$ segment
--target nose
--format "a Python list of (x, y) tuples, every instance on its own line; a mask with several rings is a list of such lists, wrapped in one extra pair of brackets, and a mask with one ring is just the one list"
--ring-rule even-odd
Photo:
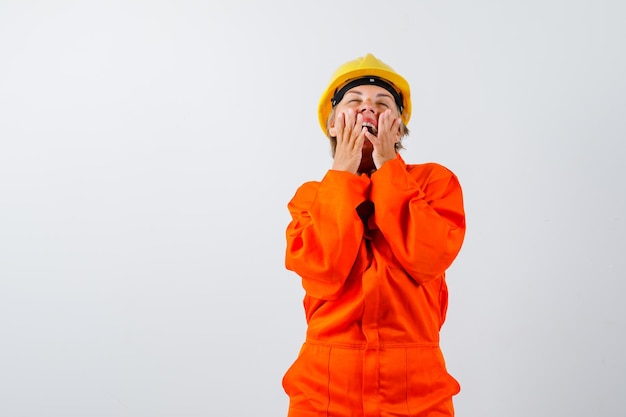
[(375, 110), (372, 104), (369, 100), (365, 100), (361, 105), (359, 109), (359, 112), (363, 114), (369, 112), (373, 114), (375, 114)]

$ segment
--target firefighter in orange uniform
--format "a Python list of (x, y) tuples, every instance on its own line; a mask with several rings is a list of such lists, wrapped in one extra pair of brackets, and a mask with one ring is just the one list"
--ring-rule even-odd
[(452, 397), (460, 391), (459, 384), (447, 371), (439, 344), (439, 335), (446, 316), (448, 293), (444, 275), (461, 248), (465, 232), (465, 220), (462, 191), (456, 175), (438, 163), (406, 164), (399, 154), (411, 114), (410, 90), (407, 81), (390, 67), (372, 55), (368, 54), (338, 67), (319, 103), (319, 123), (331, 142), (333, 164), (321, 181), (308, 182), (299, 187), (288, 206), (292, 219), (287, 228), (286, 268), (300, 275), (305, 292), (303, 303), (307, 322), (306, 340), (297, 358), (283, 378), (283, 387), (290, 398), (288, 417), (397, 417), (401, 416), (438, 417), (454, 415)]

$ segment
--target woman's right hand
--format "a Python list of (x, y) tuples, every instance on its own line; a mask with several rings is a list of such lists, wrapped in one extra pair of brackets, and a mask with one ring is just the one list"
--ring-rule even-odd
[(362, 150), (367, 128), (363, 127), (363, 116), (359, 113), (357, 114), (354, 109), (347, 109), (346, 111), (337, 114), (335, 120), (334, 129), (337, 141), (332, 169), (335, 170), (350, 172), (356, 174), (360, 165), (362, 157)]

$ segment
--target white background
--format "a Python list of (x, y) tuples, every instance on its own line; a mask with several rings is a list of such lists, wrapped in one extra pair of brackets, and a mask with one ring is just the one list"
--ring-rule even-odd
[(284, 230), (289, 220), (286, 205), (301, 182), (320, 179), (331, 164), (328, 144), (317, 124), (317, 101), (336, 67), (371, 51), (411, 82), (414, 112), (403, 157), (410, 163), (437, 161), (458, 174), (465, 192), (468, 229), (465, 245), (448, 275), (451, 305), (441, 341), (450, 372), (461, 382), (462, 392), (454, 399), (459, 417), (623, 416), (626, 405), (626, 315), (622, 305), (626, 288), (624, 141), (626, 137), (626, 5), (621, 0), (441, 1), (150, 1), (0, 1), (0, 415), (10, 417), (173, 416), (285, 416), (288, 402), (280, 381), (305, 337), (300, 279), (284, 268)]

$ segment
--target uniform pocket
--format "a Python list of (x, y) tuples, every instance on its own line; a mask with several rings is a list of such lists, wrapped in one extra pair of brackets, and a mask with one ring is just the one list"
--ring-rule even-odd
[(288, 370), (284, 376), (282, 382), (283, 388), (290, 399), (289, 409), (295, 409), (305, 411), (309, 411), (326, 410), (328, 406), (328, 394), (329, 378), (328, 369), (330, 354), (330, 348), (325, 346), (313, 345), (305, 343), (302, 347), (297, 359)]
[(300, 350), (296, 359), (292, 364), (287, 370), (282, 379), (282, 384), (283, 388), (287, 395), (291, 396), (290, 391), (291, 391), (291, 387), (292, 375), (298, 372), (296, 369), (299, 364), (302, 355), (305, 349), (306, 344), (303, 344)]
[(444, 416), (453, 415), (452, 396), (458, 394), (460, 390), (460, 385), (446, 370), (444, 358), (439, 347), (428, 347), (410, 348), (406, 350), (407, 388), (407, 404), (409, 411), (409, 415), (419, 415), (431, 413), (438, 413)]

